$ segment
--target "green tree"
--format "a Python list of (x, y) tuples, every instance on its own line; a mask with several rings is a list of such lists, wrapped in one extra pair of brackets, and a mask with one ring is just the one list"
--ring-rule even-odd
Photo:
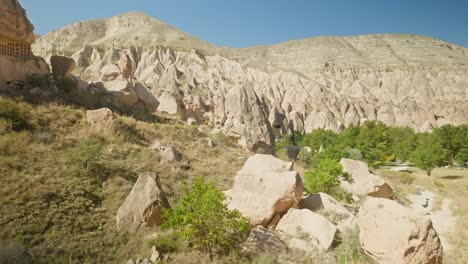
[(459, 149), (459, 150), (456, 157), (456, 161), (460, 166), (467, 167), (468, 159), (468, 146), (466, 145)]
[(435, 168), (447, 164), (447, 160), (448, 152), (443, 146), (440, 139), (437, 135), (433, 134), (426, 134), (422, 135), (420, 141), (419, 139), (418, 146), (412, 154), (410, 159), (414, 164), (416, 166), (426, 171), (429, 176), (431, 175), (431, 171)]
[(401, 161), (405, 161), (409, 160), (411, 153), (416, 149), (418, 140), (418, 136), (413, 129), (406, 127), (389, 127), (389, 132), (391, 139), (391, 152), (395, 154), (396, 158)]
[(459, 138), (458, 135), (460, 130), (458, 128), (451, 125), (445, 125), (440, 127), (433, 130), (433, 134), (437, 136), (440, 140), (440, 144), (447, 150), (448, 157), (450, 160), (450, 162), (452, 162), (457, 154), (459, 149), (461, 146), (460, 142), (458, 142)]
[(236, 210), (230, 212), (225, 202), (225, 195), (221, 191), (217, 189), (214, 182), (207, 182), (201, 177), (196, 177), (191, 188), (184, 184), (183, 187), (183, 194), (176, 207), (172, 209), (168, 209), (164, 210), (163, 215), (164, 222), (163, 227), (168, 228), (174, 228), (175, 235), (182, 240), (187, 241), (196, 249), (208, 252), (211, 260), (215, 251), (226, 251), (236, 246), (249, 231), (249, 221)]
[(332, 144), (334, 138), (336, 138), (336, 134), (330, 130), (320, 129), (316, 129), (309, 133), (304, 136), (302, 140), (302, 144), (309, 147), (315, 152), (317, 152), (320, 148), (321, 147), (327, 147), (327, 146)]
[(388, 161), (392, 159), (392, 154), (390, 150), (391, 143), (391, 139), (388, 127), (381, 122), (377, 121), (366, 121), (361, 127), (357, 138), (356, 147), (362, 152), (364, 160), (368, 163), (373, 167), (377, 167)]
[(304, 173), (304, 187), (307, 193), (313, 193), (324, 192), (330, 194), (332, 194), (334, 188), (338, 187), (341, 180), (350, 180), (349, 174), (343, 172), (343, 167), (337, 161), (330, 159), (324, 159), (319, 162), (316, 167), (308, 170)]

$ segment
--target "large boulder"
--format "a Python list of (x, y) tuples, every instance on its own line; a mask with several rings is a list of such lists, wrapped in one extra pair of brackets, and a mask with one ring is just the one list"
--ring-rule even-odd
[(284, 238), (289, 248), (309, 252), (319, 249), (319, 250), (326, 251), (331, 247), (338, 233), (336, 226), (324, 217), (307, 209), (290, 209), (287, 214), (282, 217), (276, 228)]
[(50, 61), (52, 69), (52, 73), (55, 80), (61, 80), (69, 76), (75, 67), (76, 65), (75, 61), (71, 58), (70, 58), (63, 56), (51, 56)]
[(317, 194), (312, 194), (302, 199), (299, 205), (299, 209), (307, 209), (318, 213), (322, 215), (336, 225), (337, 225), (338, 229), (342, 232), (356, 224), (356, 219), (354, 215), (350, 212), (342, 205), (332, 197), (330, 195), (323, 193), (315, 193)]
[(118, 230), (136, 231), (142, 228), (158, 226), (162, 223), (162, 209), (169, 207), (167, 200), (157, 181), (156, 177), (152, 174), (149, 173), (140, 175), (132, 190), (119, 209), (116, 216), (116, 222)]
[(169, 114), (181, 114), (183, 113), (183, 109), (181, 101), (175, 96), (167, 93), (162, 93), (164, 94), (160, 95), (157, 99), (160, 103), (157, 109), (160, 112), (165, 112)]
[(392, 200), (385, 199), (381, 198), (367, 197), (363, 202), (359, 211), (357, 220), (360, 231), (360, 239), (362, 247), (368, 255), (380, 263), (425, 264), (433, 264), (442, 263), (443, 257), (443, 249), (437, 233), (433, 228), (431, 220), (427, 217), (419, 215), (407, 208)]
[(228, 199), (228, 206), (231, 210), (235, 209), (239, 210), (242, 214), (250, 219), (250, 224), (253, 226), (261, 225), (266, 226), (273, 226), (278, 222), (279, 218), (291, 208), (296, 207), (301, 199), (303, 191), (303, 183), (298, 173), (292, 170), (292, 163), (283, 161), (269, 155), (256, 154), (248, 159), (241, 170), (236, 174), (233, 188), (225, 192)]
[(366, 196), (385, 198), (389, 199), (393, 197), (393, 191), (391, 187), (380, 177), (371, 173), (366, 163), (360, 161), (349, 159), (342, 158), (340, 163), (343, 167), (343, 171), (349, 173), (352, 178), (352, 182), (342, 181), (341, 182), (340, 186), (353, 195), (353, 198), (359, 200)]
[(139, 101), (152, 110), (156, 110), (159, 106), (159, 102), (154, 95), (153, 95), (148, 87), (142, 83), (138, 82), (134, 83), (134, 89), (137, 97)]
[(122, 103), (128, 105), (133, 105), (137, 103), (138, 102), (138, 98), (132, 84), (127, 80), (123, 78), (117, 78), (117, 79), (110, 81), (104, 82), (103, 84), (105, 88), (109, 93), (113, 95)]
[(262, 226), (258, 226), (253, 228), (250, 233), (248, 237), (242, 246), (242, 252), (248, 254), (258, 255), (260, 253), (276, 254), (280, 254), (286, 252), (287, 248), (285, 244), (281, 241), (275, 231), (266, 228)]
[(86, 122), (91, 126), (98, 130), (104, 131), (108, 131), (107, 132), (112, 130), (114, 126), (116, 118), (113, 113), (109, 108), (99, 108), (101, 109), (93, 110), (88, 110), (86, 113)]

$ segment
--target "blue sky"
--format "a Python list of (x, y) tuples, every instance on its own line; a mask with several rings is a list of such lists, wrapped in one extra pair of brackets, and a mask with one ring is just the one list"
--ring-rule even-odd
[(132, 11), (142, 11), (196, 37), (217, 45), (235, 47), (244, 47), (276, 43), (315, 36), (332, 35), (350, 35), (384, 33), (403, 33), (427, 35), (460, 45), (468, 47), (468, 0), (299, 0), (155, 0), (20, 0), (39, 34), (44, 34), (50, 31), (78, 21), (107, 17)]

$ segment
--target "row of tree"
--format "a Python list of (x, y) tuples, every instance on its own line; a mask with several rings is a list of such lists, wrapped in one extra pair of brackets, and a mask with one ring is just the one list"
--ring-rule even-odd
[[(323, 129), (318, 129), (304, 135), (298, 134), (293, 135), (296, 145), (310, 148), (311, 152), (302, 151), (299, 158), (308, 164), (317, 164), (323, 159), (331, 159), (337, 161), (342, 158), (348, 158), (362, 160), (374, 168), (390, 162), (408, 162), (430, 173), (433, 168), (446, 165), (456, 164), (466, 167), (468, 162), (468, 125), (455, 126), (447, 125), (435, 129), (427, 133), (416, 133), (413, 129), (406, 127), (390, 127), (378, 121), (367, 121), (360, 126), (352, 125), (337, 133)], [(290, 143), (290, 136), (286, 136), (277, 141), (277, 149), (281, 149)]]

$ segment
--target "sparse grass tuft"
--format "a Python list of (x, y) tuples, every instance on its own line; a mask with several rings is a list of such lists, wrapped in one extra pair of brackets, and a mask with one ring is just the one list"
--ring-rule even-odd
[(341, 235), (340, 243), (335, 250), (336, 259), (338, 264), (354, 264), (369, 263), (368, 259), (360, 245), (359, 234), (359, 228), (356, 226), (348, 229), (344, 232)]

